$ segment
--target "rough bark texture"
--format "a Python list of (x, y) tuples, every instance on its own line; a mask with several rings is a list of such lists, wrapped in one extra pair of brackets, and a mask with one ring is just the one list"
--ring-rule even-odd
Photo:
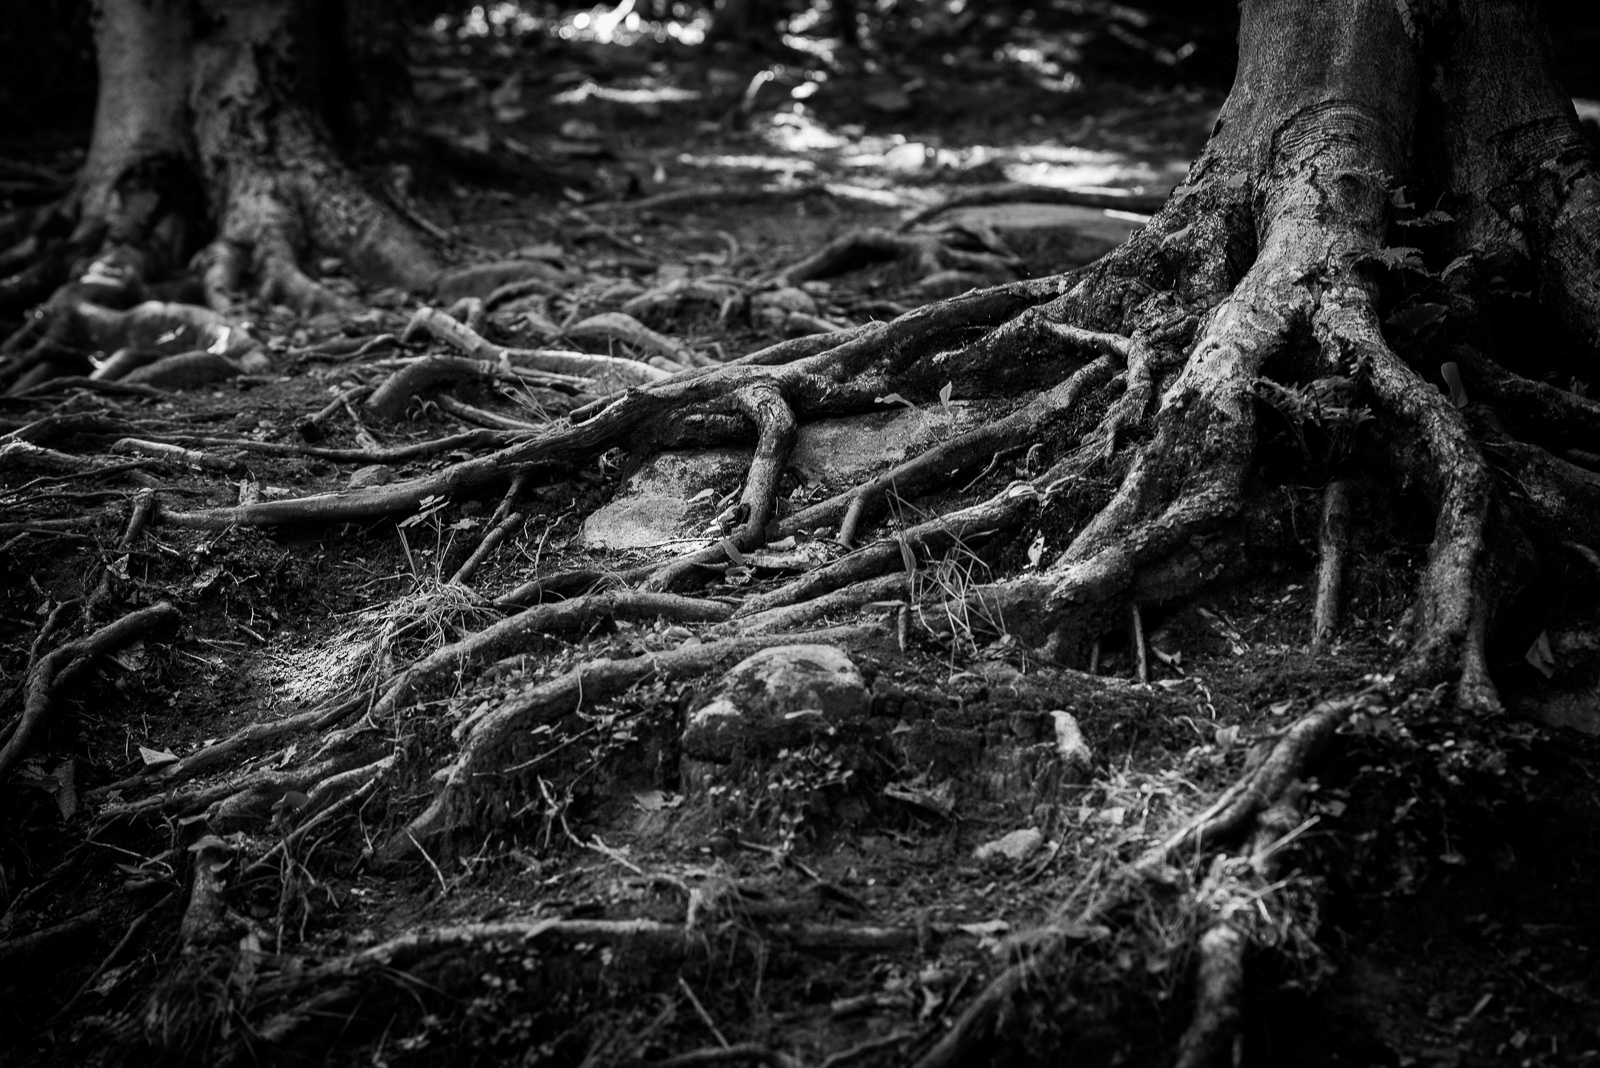
[[(348, 134), (359, 118), (375, 116), (382, 89), (402, 89), (394, 19), (379, 12), (291, 0), (256, 0), (194, 4), (177, 0), (98, 0), (92, 16), (100, 85), (89, 153), (73, 193), (40, 217), (34, 232), (0, 258), (31, 263), (0, 285), (0, 303), (16, 310), (52, 294), (55, 315), (67, 318), (82, 299), (124, 307), (148, 296), (148, 287), (179, 272), (200, 252), (203, 301), (217, 310), (231, 310), (243, 294), (255, 293), (308, 312), (342, 305), (300, 267), (311, 252), (342, 257), (353, 274), (374, 284), (426, 288), (438, 271), (431, 255), (399, 217), (368, 193), (334, 151), (327, 119)], [(348, 82), (372, 71), (376, 93), (352, 92)], [(346, 17), (362, 26), (360, 36), (339, 32)], [(38, 339), (40, 326), (11, 346)]]

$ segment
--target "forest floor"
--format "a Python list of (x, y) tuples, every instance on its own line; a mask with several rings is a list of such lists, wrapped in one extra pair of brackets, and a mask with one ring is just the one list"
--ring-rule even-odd
[[(1357, 539), (1347, 620), (1330, 650), (1309, 652), (1316, 542), (1313, 520), (1302, 558), (1265, 561), (1255, 582), (1146, 613), (1140, 635), (1106, 640), (1094, 676), (1045, 665), (1007, 640), (888, 640), (853, 656), (891, 746), (868, 773), (823, 744), (784, 750), (754, 772), (736, 819), (680, 761), (684, 717), (704, 702), (704, 681), (653, 681), (549, 727), (535, 792), (469, 850), (398, 871), (374, 865), (371, 845), (422, 807), (427, 773), (392, 783), (322, 835), (291, 840), (289, 810), (197, 851), (190, 818), (127, 816), (111, 783), (190, 755), (243, 728), (339, 699), (501, 615), (493, 599), (555, 569), (624, 569), (673, 547), (599, 548), (584, 520), (640, 473), (621, 455), (528, 486), (515, 507), (523, 517), (464, 583), (450, 579), (484, 534), (501, 492), (436, 501), (407, 520), (205, 531), (154, 525), (120, 548), (131, 500), (146, 486), (193, 508), (343, 489), (356, 466), (298, 452), (231, 451), (222, 441), (306, 444), (306, 417), (390, 373), (385, 360), (430, 349), (400, 336), (416, 304), (404, 294), (361, 292), (332, 261), (317, 265), (325, 283), (374, 309), (358, 319), (258, 309), (270, 370), (223, 382), (122, 394), (82, 388), (3, 399), (0, 435), (66, 417), (81, 435), (50, 444), (84, 454), (120, 436), (187, 444), (235, 460), (213, 471), (170, 456), (77, 474), (0, 467), (0, 681), (11, 720), (30, 669), (54, 645), (143, 606), (173, 602), (182, 622), (95, 660), (64, 689), (0, 799), (0, 1045), (7, 1064), (146, 1060), (161, 1031), (172, 1060), (367, 1063), (632, 1064), (753, 1043), (748, 1058), (811, 1065), (909, 1063), (935, 1043), (989, 980), (1049, 922), (1076, 947), (1014, 1007), (996, 1063), (1159, 1064), (1192, 1015), (1194, 922), (1152, 887), (1077, 929), (1066, 921), (1125, 865), (1217, 798), (1259, 747), (1322, 699), (1374, 688), (1313, 781), (1285, 883), (1299, 913), (1250, 972), (1244, 1063), (1327, 1065), (1587, 1064), (1600, 1057), (1600, 739), (1511, 714), (1464, 721), (1435, 694), (1391, 694), (1381, 683), (1424, 539), (1378, 530)], [(972, 281), (899, 259), (795, 285), (754, 286), (843, 236), (1006, 182), (1127, 194), (1129, 211), (1034, 199), (941, 211), (925, 224), (1036, 277), (1086, 262), (1138, 225), (1143, 206), (1180, 182), (1221, 98), (1211, 91), (1088, 83), (1010, 63), (809, 74), (747, 57), (589, 43), (556, 49), (488, 36), (435, 42), (416, 69), (423, 125), (438, 146), (528, 162), (520, 186), (413, 159), (402, 186), (458, 262), (528, 259), (551, 268), (540, 313), (563, 326), (682, 281), (726, 286), (727, 299), (663, 303), (638, 317), (693, 351), (734, 358), (806, 329), (887, 318)], [(546, 638), (432, 701), (401, 745), (420, 767), (446, 729), (574, 663), (701, 642), (709, 627), (595, 620), (582, 634)], [(285, 980), (406, 935), (501, 922), (511, 934), (323, 988), (324, 1002), (287, 1001)], [(420, 402), (387, 423), (340, 404), (317, 421), (319, 447), (400, 446), (474, 428), (471, 410)], [(237, 931), (225, 946), (183, 947), (179, 931), (195, 865), (218, 854)], [(488, 386), (457, 391), (471, 408), (526, 422), (548, 417), (551, 394)], [(703, 524), (740, 478), (725, 464), (689, 468)], [(1093, 754), (1078, 777), (1048, 773), (1062, 711)], [(1494, 665), (1511, 705), (1551, 684), (1514, 649)], [(778, 584), (777, 572), (735, 567), (701, 595), (737, 597)], [(1553, 606), (1548, 627), (1559, 671), (1562, 627), (1577, 631), (1585, 606)], [(994, 561), (969, 553), (944, 578), (957, 585)], [(449, 463), (448, 453), (390, 465), (401, 478)], [(292, 760), (292, 740), (254, 756), (255, 769)], [(689, 943), (650, 937), (651, 925), (701, 932)], [(544, 920), (570, 924), (554, 946), (533, 931)], [(974, 855), (1005, 838), (1014, 857)]]

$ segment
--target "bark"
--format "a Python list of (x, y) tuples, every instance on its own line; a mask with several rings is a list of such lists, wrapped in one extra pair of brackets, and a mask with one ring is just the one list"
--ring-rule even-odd
[[(404, 96), (403, 61), (395, 52), (400, 23), (365, 3), (319, 4), (303, 0), (96, 0), (92, 22), (100, 81), (88, 157), (73, 190), (11, 254), (41, 249), (25, 272), (0, 284), (0, 303), (19, 309), (56, 291), (52, 307), (66, 313), (83, 300), (123, 307), (145, 298), (148, 285), (181, 272), (199, 252), (204, 301), (217, 310), (229, 310), (248, 292), (312, 312), (342, 304), (301, 267), (311, 253), (342, 257), (353, 275), (374, 284), (424, 288), (438, 272), (432, 256), (398, 216), (370, 194), (340, 159), (329, 125), (348, 134), (361, 122), (391, 117), (376, 101)], [(40, 241), (63, 228), (71, 237), (46, 247)]]

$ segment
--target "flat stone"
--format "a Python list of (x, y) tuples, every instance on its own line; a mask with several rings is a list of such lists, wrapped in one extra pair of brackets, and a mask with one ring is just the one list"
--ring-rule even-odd
[(1035, 828), (1028, 828), (1014, 831), (977, 847), (974, 851), (974, 858), (980, 861), (1001, 860), (1017, 863), (1025, 860), (1036, 852), (1044, 840), (1042, 832)]
[(856, 724), (869, 714), (870, 699), (866, 685), (854, 663), (839, 648), (823, 645), (787, 645), (761, 650), (726, 672), (711, 699), (691, 714), (682, 741), (684, 754), (691, 759), (716, 764), (732, 764), (736, 759), (761, 757), (833, 737), (840, 729)]
[[(633, 549), (657, 547), (701, 538), (714, 513), (714, 503), (739, 487), (752, 461), (752, 449), (711, 448), (700, 450), (670, 450), (656, 454), (623, 481), (612, 501), (593, 512), (585, 521), (576, 541), (580, 548)], [(805, 424), (799, 428), (789, 467), (806, 483), (822, 483), (833, 491), (869, 478), (989, 419), (989, 405), (954, 400), (950, 405), (928, 404), (914, 409), (894, 402), (878, 412)], [(688, 502), (709, 487), (714, 500), (693, 507)]]
[(913, 408), (895, 402), (881, 411), (845, 418), (821, 420), (801, 426), (791, 458), (791, 467), (804, 481), (846, 485), (871, 477), (918, 454), (941, 441), (960, 434), (988, 420), (991, 408), (985, 404), (953, 400), (947, 407), (936, 403)]
[[(612, 501), (596, 510), (585, 520), (577, 539), (578, 545), (589, 548), (618, 549), (651, 548), (699, 537), (714, 514), (715, 502), (738, 487), (750, 463), (750, 450), (718, 448), (699, 450), (669, 450), (656, 454), (625, 480)], [(712, 498), (702, 506), (691, 506), (690, 501), (707, 489), (712, 490)]]

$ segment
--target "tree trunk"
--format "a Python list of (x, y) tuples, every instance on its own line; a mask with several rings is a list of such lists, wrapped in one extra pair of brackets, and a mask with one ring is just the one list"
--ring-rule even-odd
[[(70, 239), (25, 277), (0, 288), (0, 303), (23, 304), (70, 280), (55, 302), (60, 310), (84, 300), (124, 307), (146, 297), (148, 285), (181, 270), (199, 252), (205, 303), (220, 311), (232, 307), (241, 293), (254, 292), (308, 311), (342, 304), (300, 267), (310, 252), (342, 257), (354, 275), (378, 284), (424, 287), (438, 270), (430, 254), (392, 212), (366, 192), (334, 151), (328, 120), (347, 132), (359, 116), (384, 116), (373, 104), (405, 84), (394, 21), (366, 4), (324, 4), (295, 0), (97, 0), (92, 16), (100, 85), (89, 153), (73, 194), (51, 214), (70, 223)], [(376, 92), (354, 92), (370, 75)], [(60, 225), (44, 218), (40, 233)]]

